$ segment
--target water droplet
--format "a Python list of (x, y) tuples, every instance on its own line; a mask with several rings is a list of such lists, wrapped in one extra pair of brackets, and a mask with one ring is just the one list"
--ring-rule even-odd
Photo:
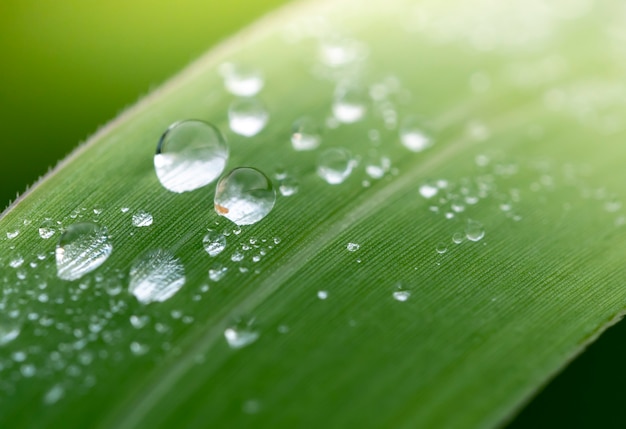
[(438, 187), (428, 184), (424, 184), (419, 187), (419, 192), (421, 196), (427, 199), (429, 199), (433, 197), (438, 193), (439, 189)]
[(363, 44), (355, 40), (339, 36), (334, 36), (328, 38), (321, 43), (319, 49), (319, 56), (322, 63), (330, 67), (340, 67), (348, 65), (366, 56), (366, 49)]
[(400, 290), (398, 291), (394, 291), (392, 295), (395, 300), (400, 302), (404, 302), (408, 300), (409, 299), (411, 294), (409, 291), (404, 290)]
[(459, 232), (457, 232), (453, 234), (452, 239), (453, 243), (457, 244), (461, 244), (464, 241), (465, 235)]
[(443, 254), (447, 252), (447, 246), (443, 243), (440, 242), (436, 247), (436, 252), (440, 254)]
[(257, 169), (245, 167), (241, 167), (233, 170), (221, 178), (217, 185), (214, 201), (215, 211), (238, 225), (247, 225), (256, 223), (269, 214), (275, 204), (276, 194), (271, 182), (267, 176)]
[(24, 261), (24, 259), (21, 255), (17, 255), (9, 261), (9, 266), (12, 268), (18, 268), (23, 265)]
[(239, 349), (249, 345), (256, 341), (259, 338), (260, 334), (254, 327), (254, 319), (239, 319), (231, 326), (225, 329), (224, 336), (229, 346), (233, 349)]
[(225, 249), (226, 245), (226, 239), (223, 235), (218, 232), (214, 231), (210, 231), (203, 237), (203, 245), (205, 250), (210, 256), (214, 257), (221, 253)]
[(252, 98), (243, 98), (232, 101), (228, 111), (229, 123), (231, 130), (235, 133), (247, 137), (251, 137), (259, 133), (265, 126), (269, 119), (269, 113), (266, 107), (260, 100)]
[(351, 252), (355, 252), (360, 249), (360, 245), (356, 243), (352, 242), (349, 242), (346, 247), (347, 247), (347, 250)]
[(130, 322), (133, 327), (137, 329), (140, 329), (146, 326), (149, 321), (149, 316), (145, 315), (139, 316), (135, 315), (131, 315), (130, 318)]
[(391, 162), (389, 158), (385, 157), (381, 157), (378, 159), (370, 159), (367, 164), (365, 168), (366, 174), (373, 179), (379, 179), (383, 177), (385, 173), (389, 170), (391, 166)]
[(134, 341), (130, 343), (130, 349), (133, 355), (138, 356), (144, 355), (145, 354), (149, 351), (149, 347), (147, 345)]
[(282, 196), (288, 197), (293, 195), (297, 193), (299, 189), (299, 184), (297, 180), (291, 177), (288, 177), (281, 181), (279, 186), (279, 190)]
[(231, 256), (231, 260), (234, 262), (240, 262), (244, 259), (244, 255), (243, 253), (239, 251), (235, 251)]
[(476, 221), (469, 219), (467, 223), (465, 230), (465, 234), (468, 240), (475, 242), (479, 241), (485, 236), (485, 232), (484, 228), (482, 224)]
[(321, 290), (317, 292), (317, 296), (320, 300), (324, 300), (328, 298), (328, 292), (324, 290)]
[(331, 185), (339, 184), (345, 181), (351, 174), (356, 163), (348, 150), (341, 148), (331, 148), (321, 153), (318, 159), (317, 171), (318, 175)]
[(127, 213), (130, 209), (129, 207), (123, 207), (119, 210), (123, 213)]
[(224, 87), (232, 94), (238, 96), (247, 97), (256, 95), (261, 90), (264, 85), (264, 80), (262, 72), (255, 68), (243, 65), (230, 63), (224, 63), (218, 68), (224, 80)]
[(141, 210), (132, 215), (132, 222), (135, 227), (146, 227), (152, 225), (153, 221), (153, 218), (151, 214), (142, 210)]
[(366, 104), (367, 100), (367, 92), (362, 88), (355, 86), (346, 86), (338, 88), (335, 94), (332, 109), (334, 117), (340, 122), (348, 124), (357, 122), (363, 118), (367, 110)]
[(20, 232), (17, 228), (16, 230), (8, 231), (6, 234), (7, 238), (9, 239), (13, 239), (17, 237), (19, 234)]
[(291, 140), (293, 148), (297, 151), (307, 151), (316, 149), (321, 144), (321, 131), (319, 126), (315, 120), (309, 117), (304, 117), (299, 119), (293, 124)]
[(69, 226), (62, 234), (57, 245), (55, 253), (57, 272), (58, 277), (64, 280), (75, 280), (94, 270), (103, 264), (108, 258), (112, 252), (113, 247), (109, 240), (107, 229), (105, 227), (90, 223), (78, 223)]
[(39, 236), (43, 239), (48, 239), (52, 237), (56, 232), (56, 228), (54, 223), (51, 219), (47, 219), (42, 222), (42, 223), (38, 230)]
[(415, 116), (411, 116), (404, 119), (399, 131), (401, 143), (409, 150), (415, 152), (420, 152), (430, 147), (435, 143), (431, 133), (422, 120)]
[(56, 384), (44, 395), (43, 402), (48, 405), (51, 405), (59, 401), (63, 397), (65, 393), (65, 389), (60, 384)]
[(194, 190), (207, 185), (217, 179), (224, 169), (229, 155), (229, 148), (220, 131), (212, 125), (198, 120), (187, 120), (174, 123), (168, 128), (159, 141), (154, 161), (155, 170), (160, 183), (167, 189), (173, 192), (180, 193)]
[(130, 271), (130, 281), (128, 289), (138, 300), (141, 304), (148, 304), (154, 302), (162, 302), (168, 299), (181, 289), (185, 282), (185, 274), (183, 264), (169, 252), (158, 248), (157, 250), (149, 251), (140, 256), (132, 265)]
[(21, 365), (20, 370), (21, 373), (24, 377), (29, 378), (35, 375), (36, 373), (36, 367), (32, 364), (25, 364)]
[(21, 321), (15, 318), (11, 318), (4, 314), (0, 316), (0, 346), (4, 346), (4, 345), (9, 343), (18, 337), (21, 331)]
[(208, 271), (208, 275), (210, 280), (214, 282), (218, 282), (219, 281), (226, 275), (228, 268), (220, 263), (215, 263)]

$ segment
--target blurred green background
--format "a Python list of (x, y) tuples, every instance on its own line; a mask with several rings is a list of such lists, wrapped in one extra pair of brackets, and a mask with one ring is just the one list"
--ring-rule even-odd
[[(59, 2), (40, 0), (0, 0), (0, 126), (2, 130), (2, 167), (0, 171), (0, 205), (4, 206), (98, 128), (210, 47), (253, 20), (287, 0), (184, 0), (155, 3), (147, 0), (110, 0), (106, 2), (67, 0)], [(623, 364), (626, 359), (626, 347), (622, 346), (626, 333), (626, 324), (621, 323), (606, 334), (552, 382), (509, 427), (514, 428), (591, 427), (626, 428), (626, 414), (619, 388), (626, 380)]]

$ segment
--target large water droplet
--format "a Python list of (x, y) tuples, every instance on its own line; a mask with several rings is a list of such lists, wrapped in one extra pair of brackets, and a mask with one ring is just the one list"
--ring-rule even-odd
[(256, 168), (241, 167), (233, 170), (221, 178), (217, 186), (214, 201), (215, 209), (218, 214), (225, 217), (238, 225), (247, 225), (256, 223), (265, 217), (272, 209), (276, 199), (276, 193), (269, 178)]
[(353, 123), (362, 119), (366, 113), (367, 107), (367, 93), (364, 89), (357, 86), (348, 86), (344, 87), (341, 87), (336, 91), (332, 107), (333, 114), (336, 119), (343, 123)]
[(291, 140), (293, 148), (298, 151), (307, 151), (316, 149), (321, 144), (321, 131), (319, 126), (314, 119), (307, 117), (303, 117), (296, 121), (293, 125)]
[(231, 94), (244, 97), (254, 96), (261, 90), (264, 85), (264, 81), (262, 72), (255, 68), (243, 65), (230, 63), (224, 63), (218, 68), (224, 80), (224, 86)]
[(408, 149), (414, 152), (420, 152), (430, 147), (434, 144), (434, 139), (429, 129), (419, 117), (411, 116), (404, 119), (400, 128), (399, 132), (401, 143)]
[(465, 232), (467, 239), (474, 242), (479, 241), (485, 236), (485, 231), (483, 225), (479, 222), (470, 219), (467, 223), (465, 230)]
[(232, 325), (225, 329), (224, 336), (229, 346), (234, 349), (238, 349), (249, 345), (256, 341), (259, 338), (260, 334), (254, 327), (254, 319), (239, 319)]
[(160, 183), (167, 189), (173, 192), (180, 193), (194, 190), (207, 185), (215, 180), (224, 170), (229, 154), (228, 146), (220, 131), (214, 126), (200, 120), (186, 120), (175, 123), (168, 128), (159, 141), (154, 161), (155, 170)]
[(158, 248), (157, 250), (149, 251), (140, 256), (132, 265), (130, 271), (130, 276), (129, 291), (143, 304), (148, 304), (154, 302), (162, 302), (172, 297), (185, 283), (185, 275), (184, 268), (181, 262), (169, 252)]
[(260, 100), (252, 98), (243, 98), (232, 101), (228, 113), (230, 127), (233, 132), (246, 137), (251, 137), (259, 133), (265, 126), (269, 119), (269, 113), (265, 106)]
[(152, 225), (153, 221), (153, 216), (149, 213), (142, 210), (141, 210), (132, 215), (132, 222), (135, 227), (146, 227)]
[(104, 263), (112, 252), (113, 247), (109, 240), (107, 229), (105, 227), (90, 223), (78, 223), (69, 226), (61, 236), (55, 252), (57, 271), (58, 277), (65, 280), (75, 280), (94, 270)]
[(321, 153), (318, 159), (317, 171), (318, 175), (328, 183), (333, 185), (343, 183), (351, 173), (356, 164), (349, 151), (342, 148), (331, 148)]
[(214, 257), (221, 253), (225, 249), (226, 245), (226, 239), (223, 235), (218, 232), (214, 231), (210, 231), (203, 237), (203, 245), (205, 250), (210, 256)]

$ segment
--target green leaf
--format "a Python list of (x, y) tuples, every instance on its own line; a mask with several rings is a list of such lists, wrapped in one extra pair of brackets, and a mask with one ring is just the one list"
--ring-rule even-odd
[[(624, 229), (621, 187), (625, 174), (619, 159), (626, 120), (622, 29), (626, 12), (617, 1), (593, 6), (587, 2), (495, 1), (421, 2), (346, 1), (294, 3), (211, 52), (98, 133), (10, 208), (0, 220), (2, 281), (1, 427), (20, 427), (490, 427), (503, 424), (551, 377), (622, 313), (626, 294), (622, 286)], [(279, 196), (273, 211), (259, 223), (239, 229), (213, 211), (214, 185), (180, 195), (166, 190), (158, 183), (152, 161), (158, 139), (171, 123), (191, 118), (209, 121), (225, 132), (232, 152), (227, 167), (251, 166), (271, 175), (282, 168), (299, 182), (296, 195)], [(75, 281), (59, 280), (53, 254), (60, 232), (45, 240), (37, 232), (48, 218), (66, 228), (77, 222), (95, 222), (107, 228), (114, 251), (100, 267)], [(260, 134), (247, 139), (228, 131), (228, 107), (234, 97), (224, 90), (218, 67), (228, 60), (261, 68), (266, 82), (259, 96), (271, 112), (269, 123)], [(187, 283), (168, 300), (142, 305), (128, 291), (130, 269), (141, 255), (161, 248), (183, 263)], [(368, 92), (366, 117), (350, 125), (328, 120), (337, 91), (346, 81)], [(319, 153), (331, 147), (344, 147), (361, 162), (344, 183), (329, 186), (316, 172)], [(294, 152), (290, 140), (292, 122), (307, 115), (326, 125), (319, 150)], [(418, 114), (424, 131), (431, 131), (435, 144), (416, 154), (401, 144), (402, 123)], [(202, 248), (207, 227), (228, 232), (226, 250), (212, 259)], [(318, 52), (339, 43), (346, 65), (324, 66)], [(381, 179), (367, 176), (365, 166), (387, 156), (392, 166)], [(132, 214), (148, 211), (155, 221), (149, 227), (133, 227)], [(207, 273), (216, 262), (228, 268), (225, 277), (213, 283)], [(242, 347), (229, 347), (235, 329), (250, 342)], [(244, 253), (244, 261), (232, 261), (235, 251)]]

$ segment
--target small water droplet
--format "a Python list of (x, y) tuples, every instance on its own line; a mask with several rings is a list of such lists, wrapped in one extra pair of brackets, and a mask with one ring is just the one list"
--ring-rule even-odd
[(243, 98), (232, 101), (228, 111), (229, 125), (232, 131), (237, 134), (247, 137), (251, 137), (259, 133), (266, 125), (269, 119), (269, 113), (266, 107), (260, 100), (252, 98)]
[(370, 178), (374, 179), (378, 179), (382, 178), (385, 174), (391, 167), (391, 162), (389, 158), (385, 157), (381, 157), (377, 159), (370, 159), (367, 164), (365, 168), (366, 173)]
[(465, 234), (468, 240), (475, 242), (480, 241), (485, 235), (485, 231), (483, 225), (479, 222), (469, 219), (467, 223), (465, 230)]
[(16, 230), (8, 231), (6, 234), (7, 238), (9, 239), (13, 239), (17, 237), (19, 234), (20, 232), (17, 228)]
[(291, 177), (287, 177), (280, 182), (279, 189), (281, 195), (286, 197), (291, 196), (297, 193), (299, 189), (299, 184), (297, 180)]
[(144, 355), (145, 354), (149, 351), (149, 347), (147, 345), (134, 341), (130, 343), (130, 349), (133, 355), (138, 356)]
[(129, 207), (123, 207), (119, 210), (123, 213), (127, 213), (130, 209)]
[(219, 71), (223, 78), (225, 88), (233, 95), (245, 97), (253, 96), (260, 92), (264, 85), (264, 80), (262, 72), (256, 68), (239, 64), (225, 63), (219, 66)]
[(320, 300), (324, 300), (328, 298), (328, 292), (324, 290), (321, 290), (317, 292), (317, 296)]
[(23, 376), (27, 378), (33, 377), (36, 373), (36, 367), (32, 364), (24, 364), (20, 366), (20, 371)]
[(132, 222), (135, 227), (146, 227), (152, 225), (153, 221), (153, 216), (149, 213), (145, 211), (141, 210), (132, 215)]
[(345, 149), (341, 148), (331, 148), (321, 153), (318, 159), (317, 170), (318, 175), (328, 183), (332, 185), (340, 184), (348, 178), (352, 172), (357, 162), (352, 157), (351, 153)]
[(411, 294), (409, 291), (405, 290), (397, 290), (399, 291), (394, 291), (392, 295), (395, 300), (400, 302), (404, 302), (408, 300), (409, 299)]
[(140, 329), (146, 326), (149, 321), (149, 316), (145, 315), (139, 316), (135, 315), (131, 315), (129, 320), (132, 326), (137, 329)]
[(9, 261), (9, 266), (12, 268), (18, 268), (22, 266), (24, 262), (24, 258), (20, 255), (17, 255)]
[(169, 252), (158, 248), (157, 250), (149, 251), (140, 256), (132, 265), (130, 271), (130, 281), (128, 289), (137, 299), (141, 304), (148, 304), (154, 302), (162, 302), (172, 297), (185, 283), (185, 275), (184, 268), (181, 262)]
[(346, 86), (338, 88), (335, 94), (332, 109), (334, 117), (340, 122), (348, 124), (357, 122), (363, 118), (367, 110), (367, 93), (364, 89), (357, 86)]
[(233, 349), (239, 349), (254, 343), (259, 338), (260, 334), (254, 327), (254, 319), (247, 319), (243, 318), (238, 320), (224, 331), (224, 336), (229, 346)]
[(459, 232), (457, 232), (453, 234), (452, 239), (453, 243), (457, 244), (461, 244), (464, 241), (465, 235)]
[(57, 384), (50, 388), (44, 396), (43, 401), (46, 405), (51, 405), (59, 401), (65, 395), (65, 390), (62, 385)]
[(208, 275), (210, 280), (214, 282), (218, 282), (219, 281), (226, 275), (228, 268), (220, 263), (215, 263), (208, 271)]
[(350, 64), (366, 56), (366, 48), (362, 43), (352, 39), (334, 35), (335, 36), (329, 37), (320, 44), (319, 49), (319, 58), (322, 63), (330, 67), (342, 67)]
[(214, 231), (210, 231), (203, 237), (203, 245), (205, 250), (210, 256), (214, 257), (221, 253), (225, 249), (226, 245), (226, 239), (223, 235), (218, 232)]
[(404, 119), (400, 128), (399, 133), (401, 142), (408, 150), (415, 152), (421, 152), (430, 147), (434, 144), (434, 140), (432, 134), (422, 120), (415, 116), (411, 116)]
[(9, 317), (8, 315), (2, 314), (0, 317), (0, 346), (4, 346), (14, 340), (18, 337), (21, 331), (21, 321), (18, 319)]
[(439, 191), (439, 188), (430, 184), (424, 184), (419, 187), (419, 192), (421, 196), (427, 199), (429, 199), (435, 196), (436, 196)]
[(351, 252), (355, 252), (360, 249), (360, 245), (356, 243), (352, 242), (349, 242), (346, 247), (347, 247), (347, 250)]
[(440, 254), (443, 254), (447, 252), (447, 246), (443, 243), (441, 242), (437, 244), (436, 248), (436, 252)]
[(113, 247), (109, 240), (107, 229), (105, 227), (90, 223), (78, 223), (69, 226), (62, 234), (57, 245), (55, 253), (57, 272), (58, 277), (64, 280), (75, 280), (94, 270), (103, 264), (108, 258), (112, 252)]
[(244, 255), (243, 253), (239, 251), (235, 251), (231, 256), (231, 260), (234, 262), (240, 262), (244, 259)]
[(267, 176), (257, 169), (245, 167), (241, 167), (233, 170), (221, 178), (217, 185), (214, 201), (215, 211), (238, 225), (247, 225), (256, 223), (269, 214), (275, 204), (276, 194), (271, 182)]
[(56, 232), (56, 228), (54, 223), (51, 219), (47, 219), (43, 221), (38, 230), (39, 236), (43, 239), (48, 239), (52, 237)]
[(309, 117), (305, 117), (298, 119), (293, 125), (291, 139), (293, 148), (297, 151), (307, 151), (316, 149), (321, 144), (321, 131), (319, 126), (315, 120)]
[(207, 185), (217, 179), (224, 169), (229, 155), (229, 148), (220, 131), (212, 125), (198, 120), (186, 120), (175, 123), (168, 128), (159, 141), (156, 154), (154, 158), (154, 164), (157, 176), (162, 186), (173, 192), (180, 193), (194, 190)]

